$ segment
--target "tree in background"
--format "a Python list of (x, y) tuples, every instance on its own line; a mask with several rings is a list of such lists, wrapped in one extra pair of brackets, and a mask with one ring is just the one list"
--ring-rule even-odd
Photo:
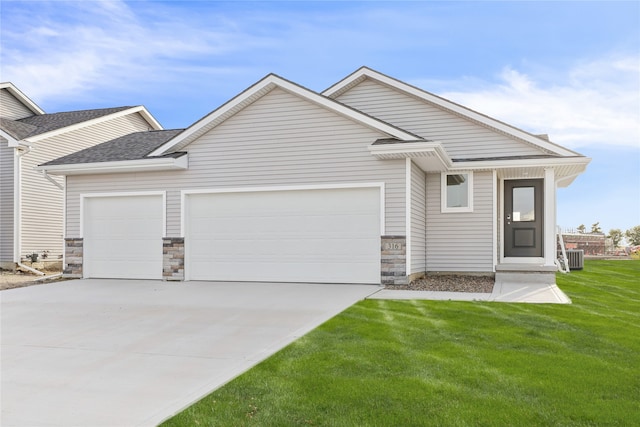
[(597, 223), (592, 224), (591, 229), (591, 233), (602, 233), (602, 230), (600, 226), (599, 227), (599, 222), (595, 222)]
[(580, 224), (577, 228), (578, 233), (583, 234), (586, 232), (586, 228), (584, 224)]
[(640, 245), (640, 225), (639, 225), (627, 230), (626, 229), (625, 236), (627, 240), (630, 245), (636, 246)]
[(611, 229), (608, 236), (606, 236), (612, 240), (613, 247), (614, 251), (618, 247), (621, 242), (623, 238), (623, 232), (619, 229)]

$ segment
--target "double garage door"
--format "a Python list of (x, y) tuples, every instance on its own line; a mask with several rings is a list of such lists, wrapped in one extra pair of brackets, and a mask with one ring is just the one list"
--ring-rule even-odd
[[(378, 187), (251, 192), (189, 193), (184, 196), (183, 229), (185, 240), (185, 280), (194, 280), (315, 282), (324, 283), (380, 283), (380, 191)], [(162, 278), (162, 196), (133, 197), (91, 198), (85, 204), (85, 277)], [(121, 248), (128, 235), (133, 236), (120, 256), (113, 253), (114, 248)]]

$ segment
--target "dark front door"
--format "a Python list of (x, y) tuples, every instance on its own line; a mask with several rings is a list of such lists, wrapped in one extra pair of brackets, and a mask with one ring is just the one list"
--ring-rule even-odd
[(543, 257), (543, 179), (527, 179), (525, 180), (504, 180), (504, 257)]

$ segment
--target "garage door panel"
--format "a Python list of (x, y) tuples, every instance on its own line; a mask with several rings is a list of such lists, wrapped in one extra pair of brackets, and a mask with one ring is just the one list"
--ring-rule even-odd
[[(352, 277), (356, 274), (363, 283), (375, 283), (379, 281), (379, 273), (372, 274), (371, 270), (380, 268), (377, 263), (333, 263), (329, 265), (325, 263), (314, 263), (300, 260), (288, 262), (283, 262), (279, 260), (252, 260), (251, 267), (247, 269), (247, 264), (242, 262), (227, 262), (217, 264), (213, 272), (211, 262), (195, 263), (191, 266), (194, 277), (193, 280), (209, 280), (238, 281), (238, 275), (242, 273), (242, 281), (270, 281), (307, 282), (312, 281), (316, 283), (346, 283), (345, 277)], [(276, 279), (284, 275), (286, 275), (286, 280)], [(210, 279), (211, 273), (215, 273), (215, 279)]]
[[(299, 260), (314, 257), (320, 258), (326, 261), (334, 261), (338, 262), (348, 257), (349, 261), (378, 259), (379, 255), (379, 239), (360, 239), (349, 246), (343, 245), (341, 241), (336, 241), (330, 252), (326, 250), (327, 242), (323, 239), (275, 239), (265, 240), (235, 239), (217, 240), (213, 246), (209, 240), (192, 240), (190, 258), (194, 260), (199, 259), (205, 260), (210, 259), (220, 261), (227, 259), (232, 256), (245, 262), (249, 263), (253, 260), (260, 259), (269, 259), (287, 261), (292, 259)], [(354, 244), (362, 248), (357, 252), (352, 251)], [(225, 249), (220, 250), (214, 246), (221, 246)], [(273, 250), (275, 246), (279, 250)]]
[(162, 275), (163, 199), (161, 195), (139, 195), (135, 196), (91, 197), (85, 199), (83, 224), (84, 230), (84, 277), (108, 278), (160, 279)]
[(186, 272), (190, 280), (302, 281), (327, 282), (378, 283), (380, 267), (380, 189), (374, 187), (324, 190), (205, 194), (188, 195), (187, 199)]

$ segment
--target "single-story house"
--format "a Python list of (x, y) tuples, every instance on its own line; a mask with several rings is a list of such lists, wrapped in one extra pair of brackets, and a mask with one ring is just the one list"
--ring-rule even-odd
[(48, 176), (44, 171), (34, 170), (37, 165), (132, 132), (162, 128), (144, 107), (123, 107), (64, 112), (47, 114), (14, 85), (0, 82), (0, 268), (13, 269), (33, 253), (46, 256), (51, 260), (62, 260), (64, 248), (63, 234), (64, 214), (64, 178)]
[(50, 175), (65, 176), (66, 212), (65, 234), (67, 274), (75, 277), (198, 280), (401, 284), (428, 273), (496, 274), (512, 271), (550, 272), (556, 270), (556, 188), (569, 185), (586, 167), (591, 159), (557, 144), (363, 66), (320, 94), (271, 73), (186, 129), (133, 133), (43, 164), (38, 169)]

